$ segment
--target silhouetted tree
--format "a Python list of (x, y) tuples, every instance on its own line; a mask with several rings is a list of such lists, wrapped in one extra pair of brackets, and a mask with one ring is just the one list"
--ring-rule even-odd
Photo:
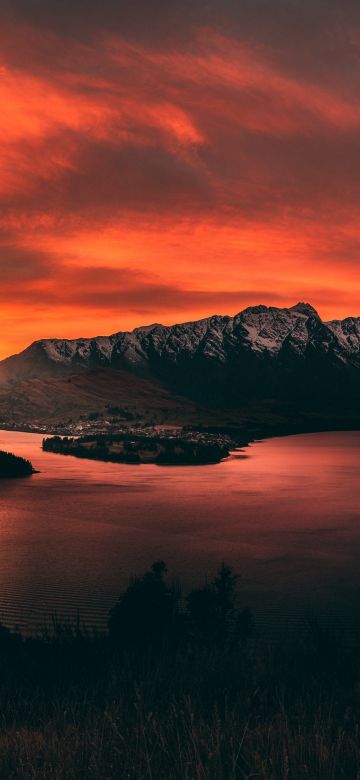
[(212, 585), (216, 594), (219, 614), (219, 618), (225, 622), (234, 611), (236, 604), (236, 587), (239, 579), (239, 575), (234, 574), (229, 566), (228, 567), (223, 561), (218, 570), (217, 575), (213, 581)]
[(251, 632), (253, 625), (253, 618), (251, 610), (246, 608), (239, 611), (236, 616), (235, 628), (235, 632), (236, 638), (245, 641), (249, 636)]
[(187, 599), (188, 612), (192, 624), (196, 631), (206, 638), (218, 641), (223, 641), (231, 635), (235, 638), (245, 638), (249, 633), (251, 626), (251, 614), (249, 610), (243, 610), (239, 612), (236, 609), (238, 575), (234, 574), (231, 568), (223, 562), (219, 568), (216, 576), (210, 584), (206, 584), (201, 588), (192, 590)]
[(179, 612), (179, 602), (180, 594), (178, 589), (173, 585), (169, 585), (164, 578), (167, 572), (166, 564), (162, 561), (156, 561), (148, 572), (141, 578), (134, 579), (111, 612), (108, 626), (110, 635), (113, 640), (120, 641), (155, 642), (161, 639), (165, 633), (174, 628)]
[(217, 624), (218, 617), (217, 602), (217, 596), (213, 587), (207, 584), (201, 588), (193, 589), (187, 598), (187, 603), (188, 611), (191, 621), (194, 626), (203, 636), (208, 637), (214, 632), (214, 628)]

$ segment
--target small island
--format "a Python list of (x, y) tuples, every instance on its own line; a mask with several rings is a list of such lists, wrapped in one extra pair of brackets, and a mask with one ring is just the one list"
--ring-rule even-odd
[(11, 478), (29, 476), (35, 472), (30, 461), (5, 451), (0, 451), (0, 478)]
[(215, 464), (228, 456), (230, 451), (236, 446), (227, 435), (178, 432), (172, 435), (152, 431), (147, 433), (129, 432), (127, 433), (107, 435), (100, 434), (75, 437), (66, 437), (55, 436), (43, 439), (43, 447), (45, 451), (84, 458), (121, 463), (154, 463), (160, 465), (178, 465)]

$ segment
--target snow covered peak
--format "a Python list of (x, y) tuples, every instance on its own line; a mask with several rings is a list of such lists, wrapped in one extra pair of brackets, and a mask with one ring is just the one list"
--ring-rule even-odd
[(35, 342), (29, 349), (36, 350), (38, 355), (42, 354), (43, 357), (54, 363), (67, 365), (78, 364), (78, 365), (85, 364), (85, 366), (91, 362), (97, 362), (102, 363), (110, 360), (112, 349), (112, 341), (110, 337), (99, 336), (94, 338), (84, 338), (71, 340), (61, 339), (46, 339)]
[(298, 302), (295, 306), (290, 307), (289, 311), (293, 311), (306, 316), (314, 316), (320, 320), (320, 317), (318, 313), (315, 309), (310, 303), (302, 302)]
[(158, 328), (161, 328), (166, 327), (158, 323), (154, 323), (152, 324), (138, 327), (133, 330), (132, 333), (137, 335), (138, 334), (149, 333), (154, 330)]

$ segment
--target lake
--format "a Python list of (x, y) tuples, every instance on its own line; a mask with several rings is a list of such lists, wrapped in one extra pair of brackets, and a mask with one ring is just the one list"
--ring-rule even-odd
[(15, 624), (27, 632), (50, 623), (52, 614), (59, 619), (75, 620), (78, 613), (86, 625), (103, 628), (109, 611), (132, 574), (143, 572), (154, 560), (161, 558), (167, 562), (170, 575), (181, 577), (187, 589), (211, 577), (223, 559), (242, 575), (241, 601), (253, 609), (258, 625), (287, 626), (303, 620), (311, 609), (351, 632), (359, 628), (360, 563), (360, 432), (333, 432), (282, 437), (256, 442), (218, 465), (177, 467), (102, 463), (42, 452), (40, 435), (0, 431), (0, 448), (29, 458), (40, 473), (24, 479), (0, 481), (0, 621), (12, 628)]

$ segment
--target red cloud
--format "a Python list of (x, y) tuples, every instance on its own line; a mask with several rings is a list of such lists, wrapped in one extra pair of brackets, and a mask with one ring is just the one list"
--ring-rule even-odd
[[(131, 36), (110, 24), (97, 33), (86, 22), (83, 39), (76, 24), (73, 37), (54, 16), (54, 24), (7, 24), (2, 31), (4, 58), (0, 71), (0, 228), (3, 234), (0, 261), (4, 318), (2, 354), (34, 337), (53, 334), (74, 336), (98, 317), (97, 330), (114, 331), (125, 321), (127, 328), (153, 318), (161, 311), (166, 321), (197, 316), (262, 301), (290, 303), (305, 296), (327, 316), (356, 313), (359, 299), (358, 271), (360, 238), (357, 209), (360, 193), (360, 114), (358, 77), (335, 26), (332, 41), (338, 49), (339, 66), (335, 77), (327, 50), (327, 68), (322, 71), (312, 50), (312, 67), (305, 67), (299, 39), (292, 59), (285, 42), (282, 53), (273, 42), (242, 33), (248, 27), (234, 24), (232, 36), (214, 24), (189, 23), (186, 34), (158, 42), (135, 34), (131, 17)], [(11, 325), (11, 317), (20, 323), (17, 333)], [(33, 322), (31, 334), (23, 322)]]

